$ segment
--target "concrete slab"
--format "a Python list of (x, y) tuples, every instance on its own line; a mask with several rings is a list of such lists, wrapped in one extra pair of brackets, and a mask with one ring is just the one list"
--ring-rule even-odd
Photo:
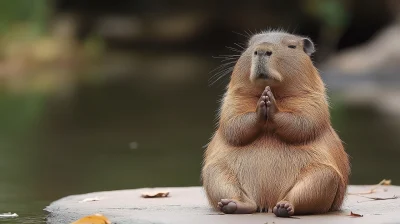
[[(70, 196), (61, 199), (50, 204), (45, 210), (49, 212), (48, 219), (49, 224), (71, 223), (85, 216), (100, 213), (109, 218), (113, 223), (124, 224), (133, 223), (137, 224), (160, 223), (167, 224), (172, 223), (176, 224), (219, 223), (274, 224), (299, 223), (322, 223), (326, 224), (335, 223), (361, 223), (365, 224), (372, 223), (400, 223), (400, 198), (392, 198), (396, 195), (400, 195), (400, 187), (396, 186), (380, 186), (375, 193), (363, 195), (348, 195), (342, 210), (343, 211), (321, 215), (299, 216), (292, 218), (277, 218), (271, 213), (263, 213), (247, 215), (224, 215), (214, 211), (208, 206), (205, 194), (201, 187), (140, 189), (99, 192)], [(159, 192), (166, 191), (170, 191), (169, 197), (164, 198), (142, 198), (141, 193), (149, 191)], [(356, 193), (368, 191), (375, 186), (349, 186), (349, 193)], [(363, 215), (363, 217), (355, 217), (349, 216), (351, 212)], [(92, 198), (99, 199), (95, 201), (82, 202), (83, 199)], [(373, 197), (380, 200), (369, 199), (365, 197)]]

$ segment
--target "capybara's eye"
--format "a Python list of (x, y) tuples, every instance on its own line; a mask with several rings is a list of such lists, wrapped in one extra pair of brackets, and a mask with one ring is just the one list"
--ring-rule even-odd
[(290, 45), (287, 47), (294, 49), (297, 47), (294, 45)]

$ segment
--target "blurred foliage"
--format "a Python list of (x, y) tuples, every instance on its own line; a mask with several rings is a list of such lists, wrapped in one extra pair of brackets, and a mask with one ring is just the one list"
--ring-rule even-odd
[(304, 6), (305, 11), (310, 15), (321, 21), (324, 25), (328, 25), (329, 27), (340, 28), (346, 27), (349, 23), (350, 13), (347, 8), (348, 1), (338, 0), (306, 0)]
[(14, 23), (19, 22), (27, 22), (32, 23), (33, 26), (30, 27), (32, 30), (31, 34), (35, 35), (39, 35), (44, 33), (46, 27), (47, 17), (49, 11), (48, 2), (47, 0), (1, 0), (0, 6), (0, 32), (3, 34), (11, 29)]
[(306, 13), (312, 17), (317, 21), (319, 21), (320, 25), (319, 35), (317, 43), (319, 46), (318, 53), (315, 58), (318, 61), (323, 61), (331, 55), (336, 49), (340, 39), (343, 35), (344, 32), (348, 27), (350, 23), (350, 16), (351, 14), (349, 6), (352, 1), (340, 0), (304, 0), (303, 9)]
[[(48, 17), (51, 5), (49, 0), (5, 0), (0, 2), (0, 76), (1, 88), (6, 91), (17, 92), (57, 92), (62, 94), (71, 90), (78, 80), (92, 80), (94, 76), (83, 76), (80, 74), (91, 74), (88, 70), (92, 69), (94, 64), (99, 62), (103, 54), (104, 46), (102, 39), (94, 35), (90, 35), (87, 39), (82, 42), (75, 41), (74, 31), (75, 21), (70, 18), (49, 19)], [(50, 22), (56, 23), (49, 27)]]

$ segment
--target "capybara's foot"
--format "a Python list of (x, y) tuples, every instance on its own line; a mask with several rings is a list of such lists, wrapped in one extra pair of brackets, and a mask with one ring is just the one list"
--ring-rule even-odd
[(221, 199), (220, 203), (219, 201), (218, 203), (218, 207), (223, 213), (228, 214), (250, 214), (255, 212), (256, 210), (256, 206), (231, 199)]
[(276, 206), (273, 209), (273, 213), (278, 217), (289, 217), (293, 215), (294, 213), (294, 208), (292, 204), (286, 201), (280, 201), (282, 202), (278, 202)]

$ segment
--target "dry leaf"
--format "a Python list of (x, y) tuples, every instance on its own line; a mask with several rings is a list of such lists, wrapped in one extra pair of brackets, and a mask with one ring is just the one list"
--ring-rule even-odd
[(350, 216), (355, 217), (363, 217), (363, 215), (357, 214), (352, 212), (351, 211)]
[(87, 216), (80, 219), (75, 222), (71, 223), (72, 224), (111, 224), (111, 221), (110, 221), (104, 216), (100, 214), (94, 214), (96, 215)]
[(169, 193), (170, 192), (145, 192), (147, 193), (142, 193), (142, 195), (140, 195), (144, 198), (157, 198), (168, 197)]
[(391, 180), (387, 180), (385, 179), (381, 181), (379, 185), (391, 185)]
[(6, 213), (0, 214), (0, 218), (12, 218), (17, 217), (19, 216), (15, 213), (11, 213), (10, 212)]
[(81, 203), (94, 201), (98, 201), (102, 199), (98, 197), (94, 197), (92, 198), (86, 198), (78, 202)]
[(395, 195), (391, 197), (370, 197), (359, 195), (359, 196), (370, 199), (375, 200), (385, 200), (396, 199), (399, 197)]
[(348, 193), (348, 195), (360, 195), (358, 196), (362, 195), (371, 194), (375, 193), (375, 191), (371, 189), (371, 190), (363, 192), (352, 193)]
[(383, 179), (383, 180), (368, 191), (362, 192), (352, 193), (348, 193), (348, 195), (360, 195), (371, 194), (375, 193), (377, 188), (382, 185), (385, 186), (391, 185), (391, 180), (389, 180)]

